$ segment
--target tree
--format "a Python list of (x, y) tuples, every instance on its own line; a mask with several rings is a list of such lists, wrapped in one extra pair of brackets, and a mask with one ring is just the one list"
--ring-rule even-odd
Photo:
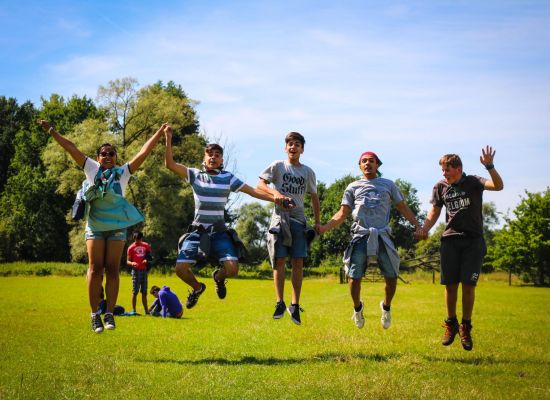
[[(416, 242), (414, 236), (415, 227), (411, 225), (401, 213), (393, 205), (390, 212), (390, 226), (391, 228), (395, 246), (407, 252), (413, 250)], [(395, 182), (402, 194), (406, 203), (417, 218), (419, 223), (423, 224), (427, 213), (420, 211), (420, 201), (417, 195), (417, 190), (413, 187), (411, 183), (400, 179), (396, 179)]]
[(7, 98), (0, 95), (0, 194), (3, 192), (4, 186), (10, 174), (9, 169), (10, 164), (15, 152), (14, 141), (17, 132), (21, 130), (25, 131), (29, 131), (32, 124), (33, 124), (36, 111), (32, 103), (27, 102), (19, 106), (15, 98)]
[(248, 250), (250, 264), (260, 264), (268, 255), (266, 241), (273, 207), (272, 203), (264, 205), (255, 202), (242, 205), (238, 212), (239, 215), (235, 229)]
[(505, 218), (506, 224), (501, 230), (495, 232), (493, 239), (493, 244), (489, 249), (489, 254), (493, 261), (493, 265), (498, 269), (507, 270), (512, 273), (519, 274), (525, 282), (532, 282), (538, 285), (550, 285), (550, 187), (543, 192), (535, 193), (525, 192), (526, 196), (514, 210), (515, 219)]

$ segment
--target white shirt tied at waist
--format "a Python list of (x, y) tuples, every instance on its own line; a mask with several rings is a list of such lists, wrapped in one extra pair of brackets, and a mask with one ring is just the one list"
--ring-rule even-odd
[(390, 236), (391, 234), (391, 229), (389, 225), (382, 228), (364, 228), (356, 222), (351, 227), (352, 238), (344, 253), (343, 260), (346, 272), (347, 273), (349, 269), (351, 261), (351, 256), (354, 244), (367, 235), (367, 256), (377, 256), (379, 249), (379, 237), (381, 238), (392, 266), (398, 276), (399, 271), (400, 259), (396, 249)]

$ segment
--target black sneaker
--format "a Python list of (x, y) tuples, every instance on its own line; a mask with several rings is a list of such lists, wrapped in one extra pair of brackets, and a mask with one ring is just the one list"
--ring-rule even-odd
[(279, 319), (283, 317), (286, 309), (286, 305), (284, 301), (282, 300), (276, 303), (275, 311), (273, 315), (274, 320), (275, 319)]
[(225, 298), (227, 293), (226, 286), (225, 287), (226, 282), (225, 280), (217, 281), (215, 277), (218, 270), (215, 270), (212, 275), (213, 278), (216, 286), (216, 292), (220, 300)]
[(116, 326), (115, 327), (115, 322), (114, 317), (112, 313), (106, 313), (104, 316), (104, 320), (105, 328), (108, 330), (114, 330)]
[(96, 333), (102, 333), (104, 329), (103, 323), (101, 319), (101, 315), (99, 313), (92, 315), (91, 320), (92, 330)]
[(305, 311), (298, 305), (300, 304), (291, 304), (287, 309), (288, 312), (291, 316), (292, 321), (296, 324), (299, 325), (301, 324), (300, 311), (303, 312)]
[(206, 286), (204, 283), (200, 283), (202, 289), (198, 290), (194, 290), (190, 291), (188, 297), (187, 296), (186, 309), (190, 309), (195, 306), (198, 301), (199, 297), (203, 294), (206, 288)]

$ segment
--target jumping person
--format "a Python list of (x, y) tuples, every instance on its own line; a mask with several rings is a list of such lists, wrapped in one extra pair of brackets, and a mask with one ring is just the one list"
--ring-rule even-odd
[(364, 177), (349, 184), (345, 190), (339, 211), (333, 216), (329, 222), (321, 227), (319, 233), (324, 233), (340, 225), (352, 213), (354, 223), (351, 228), (352, 238), (344, 254), (344, 262), (350, 281), (349, 287), (354, 309), (352, 320), (359, 329), (363, 328), (365, 322), (363, 314), (364, 305), (360, 295), (361, 291), (361, 281), (365, 273), (369, 261), (376, 257), (380, 269), (385, 279), (385, 298), (380, 302), (381, 316), (381, 324), (385, 330), (391, 326), (391, 303), (396, 291), (400, 260), (391, 238), (390, 219), (390, 213), (392, 202), (397, 209), (416, 229), (415, 235), (420, 235), (420, 225), (405, 201), (398, 187), (393, 181), (380, 177), (379, 168), (383, 163), (375, 153), (369, 151), (361, 154), (359, 161), (359, 166)]
[[(489, 171), (490, 179), (464, 174), (461, 158), (455, 154), (445, 154), (439, 161), (444, 178), (434, 186), (431, 200), (432, 206), (423, 227), (424, 236), (426, 235), (439, 218), (443, 205), (446, 210), (446, 225), (441, 240), (440, 252), (441, 264), (441, 284), (445, 286), (445, 300), (447, 315), (443, 325), (445, 329), (441, 343), (446, 346), (452, 344), (458, 332), (463, 348), (469, 351), (474, 347), (471, 335), (472, 326), (471, 321), (475, 298), (475, 289), (481, 272), (481, 268), (486, 249), (483, 233), (482, 200), (483, 190), (498, 191), (503, 190), (503, 181), (493, 165), (495, 151), (487, 145), (480, 157), (480, 162)], [(462, 282), (462, 322), (458, 323), (456, 308), (458, 293), (458, 287)]]
[[(312, 207), (315, 220), (315, 231), (320, 228), (320, 204), (317, 192), (317, 185), (315, 173), (311, 168), (301, 163), (300, 158), (304, 151), (305, 139), (299, 132), (291, 132), (285, 136), (285, 151), (287, 155), (287, 160), (273, 161), (261, 174), (257, 189), (273, 195), (276, 205), (273, 211), (268, 237), (268, 249), (273, 270), (276, 301), (275, 311), (273, 315), (274, 320), (282, 318), (286, 309), (295, 324), (301, 325), (300, 310), (300, 298), (302, 285), (304, 260), (307, 256), (306, 219), (304, 212), (304, 198), (306, 193), (310, 194)], [(289, 257), (292, 269), (291, 275), (292, 287), (292, 301), (287, 310), (284, 300), (285, 266), (287, 257)], [(287, 198), (291, 199), (292, 208), (282, 206)]]
[(134, 242), (128, 247), (127, 254), (127, 265), (131, 267), (132, 283), (132, 314), (136, 313), (137, 294), (141, 291), (141, 298), (143, 307), (146, 314), (148, 313), (147, 297), (148, 285), (148, 272), (149, 268), (147, 256), (151, 253), (151, 247), (148, 243), (143, 241), (143, 233), (140, 231), (135, 231), (133, 235)]
[[(75, 144), (60, 134), (44, 119), (38, 123), (73, 159), (84, 170), (89, 187), (85, 194), (87, 221), (85, 235), (89, 264), (87, 275), (88, 297), (91, 310), (91, 323), (93, 332), (100, 333), (105, 329), (116, 329), (113, 313), (119, 290), (119, 267), (126, 240), (128, 227), (143, 221), (142, 214), (124, 198), (124, 192), (131, 174), (135, 173), (150, 153), (162, 135), (164, 125), (146, 142), (135, 157), (121, 167), (117, 167), (117, 150), (112, 144), (104, 143), (97, 148), (97, 159), (93, 160), (82, 153)], [(104, 317), (104, 324), (98, 311), (104, 270), (106, 277), (106, 311)]]
[[(239, 255), (235, 244), (242, 244), (233, 230), (228, 230), (225, 224), (224, 215), (224, 210), (231, 192), (243, 192), (253, 197), (268, 201), (274, 201), (273, 197), (257, 190), (244, 183), (230, 172), (223, 170), (223, 148), (217, 144), (209, 144), (205, 147), (202, 169), (191, 168), (175, 162), (172, 153), (172, 128), (168, 124), (164, 128), (166, 141), (165, 166), (189, 182), (193, 191), (195, 203), (195, 217), (186, 234), (179, 243), (179, 252), (176, 262), (176, 273), (178, 277), (192, 288), (185, 303), (188, 309), (195, 306), (200, 296), (206, 290), (206, 285), (198, 281), (191, 270), (191, 266), (202, 260), (204, 255), (219, 262), (223, 265), (212, 273), (218, 297), (223, 300), (226, 296), (225, 279), (238, 275), (238, 265)], [(202, 245), (205, 239), (210, 243), (208, 254), (204, 254)]]

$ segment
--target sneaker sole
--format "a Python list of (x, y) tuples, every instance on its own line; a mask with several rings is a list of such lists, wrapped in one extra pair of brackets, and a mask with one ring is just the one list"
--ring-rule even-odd
[(102, 333), (104, 329), (100, 328), (99, 329), (95, 329), (94, 332), (94, 333), (98, 334)]
[(105, 329), (108, 330), (115, 330), (115, 326), (108, 325), (110, 326), (105, 326)]
[(277, 320), (283, 318), (284, 316), (284, 312), (283, 314), (277, 315), (273, 315), (273, 319)]
[(297, 320), (293, 318), (291, 313), (288, 309), (287, 307), (287, 311), (291, 317), (292, 322), (297, 325), (301, 325), (301, 321), (297, 321)]

